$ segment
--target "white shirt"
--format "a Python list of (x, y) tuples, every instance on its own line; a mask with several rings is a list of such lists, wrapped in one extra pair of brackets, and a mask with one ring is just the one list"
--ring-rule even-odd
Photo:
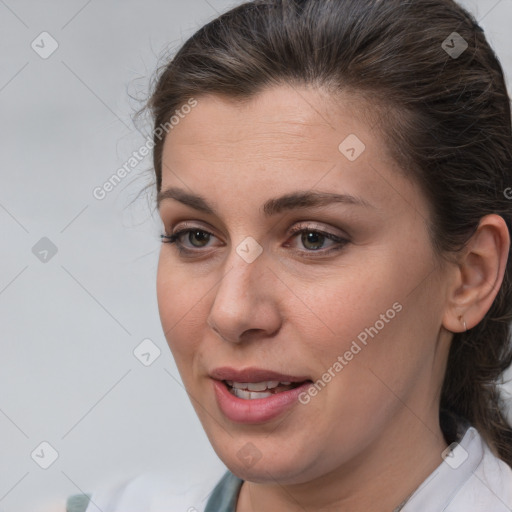
[[(469, 427), (459, 443), (453, 443), (450, 450), (436, 470), (424, 481), (406, 503), (400, 512), (512, 512), (512, 469), (492, 453), (489, 448), (475, 428)], [(147, 473), (132, 479), (116, 487), (93, 493), (92, 497), (86, 512), (204, 512), (209, 495), (227, 469), (221, 468), (218, 474), (214, 475), (207, 481), (198, 482), (187, 485), (180, 484), (165, 474)]]

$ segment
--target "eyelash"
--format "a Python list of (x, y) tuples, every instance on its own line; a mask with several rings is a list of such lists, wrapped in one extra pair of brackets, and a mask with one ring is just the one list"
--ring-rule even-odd
[[(293, 237), (303, 233), (314, 233), (322, 236), (338, 244), (326, 250), (295, 250), (296, 253), (307, 254), (317, 254), (319, 253), (323, 256), (342, 249), (349, 243), (348, 239), (339, 237), (331, 233), (305, 226), (299, 226), (292, 228), (290, 236)], [(193, 232), (198, 232), (212, 236), (216, 236), (214, 234), (199, 227), (189, 227), (178, 231), (171, 235), (161, 234), (162, 243), (166, 243), (175, 244), (178, 250), (180, 255), (187, 256), (198, 255), (198, 253), (203, 252), (201, 248), (191, 249), (186, 248), (178, 240), (184, 235)]]

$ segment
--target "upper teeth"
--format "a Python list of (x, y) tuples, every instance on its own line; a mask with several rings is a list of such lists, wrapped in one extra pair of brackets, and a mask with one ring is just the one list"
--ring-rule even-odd
[(277, 387), (281, 384), (282, 385), (290, 385), (292, 382), (267, 381), (253, 383), (243, 382), (245, 383), (230, 381), (226, 381), (227, 384), (232, 387), (238, 389), (242, 389), (250, 391), (263, 391), (267, 389), (272, 389)]

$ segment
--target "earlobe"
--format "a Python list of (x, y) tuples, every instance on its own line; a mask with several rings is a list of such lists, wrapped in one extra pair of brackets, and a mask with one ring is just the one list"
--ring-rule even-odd
[(465, 333), (468, 329), (467, 330), (467, 325), (465, 320), (463, 316), (461, 314), (459, 317), (459, 321), (463, 324), (464, 330)]
[(452, 332), (463, 332), (475, 326), (482, 320), (492, 304), (502, 284), (510, 246), (510, 235), (504, 219), (500, 215), (491, 214), (482, 218), (476, 231), (467, 244), (455, 269), (456, 274), (452, 286), (448, 289), (447, 306), (443, 319), (443, 327)]

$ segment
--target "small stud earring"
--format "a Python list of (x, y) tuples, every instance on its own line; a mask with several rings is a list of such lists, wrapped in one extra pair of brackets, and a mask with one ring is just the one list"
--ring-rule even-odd
[(467, 331), (467, 325), (465, 319), (461, 316), (463, 315), (459, 316), (459, 319), (463, 325), (464, 326), (464, 330)]

